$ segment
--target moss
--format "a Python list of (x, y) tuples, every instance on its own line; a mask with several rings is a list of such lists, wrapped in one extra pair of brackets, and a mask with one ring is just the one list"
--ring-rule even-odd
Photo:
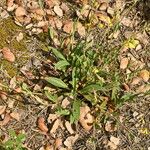
[[(22, 28), (16, 25), (12, 19), (13, 18), (7, 18), (9, 19), (2, 20), (0, 23), (1, 28), (0, 29), (0, 49), (4, 47), (9, 47), (17, 57), (18, 54), (23, 54), (20, 52), (27, 52), (26, 42), (26, 38), (28, 37), (24, 36), (24, 39), (20, 42), (17, 41), (15, 37), (17, 34), (18, 33), (23, 30)], [(21, 57), (16, 59), (15, 65), (13, 64), (15, 63), (11, 63), (5, 60), (1, 60), (0, 64), (3, 66), (3, 70), (4, 68), (11, 77), (12, 77), (17, 74), (17, 68), (16, 66), (20, 66), (27, 61), (28, 57), (21, 58), (24, 55), (20, 55)], [(26, 60), (24, 59), (26, 58)], [(11, 42), (8, 42), (9, 41)], [(16, 64), (17, 62), (17, 65)]]

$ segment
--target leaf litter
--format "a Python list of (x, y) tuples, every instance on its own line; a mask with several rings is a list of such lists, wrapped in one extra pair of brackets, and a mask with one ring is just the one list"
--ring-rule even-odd
[[(62, 36), (67, 37), (71, 35), (78, 31), (80, 38), (84, 38), (87, 34), (88, 29), (96, 29), (94, 27), (107, 28), (111, 27), (115, 18), (113, 18), (115, 13), (115, 6), (118, 11), (122, 11), (125, 5), (124, 1), (116, 1), (116, 5), (114, 4), (110, 4), (106, 1), (99, 1), (96, 3), (87, 5), (90, 3), (86, 0), (83, 0), (75, 2), (79, 7), (77, 7), (75, 12), (71, 12), (73, 11), (71, 3), (62, 2), (58, 0), (48, 0), (36, 2), (37, 1), (28, 1), (25, 5), (19, 1), (7, 0), (7, 10), (14, 13), (14, 19), (17, 24), (26, 28), (26, 32), (31, 35), (37, 35), (48, 31), (49, 25), (52, 31), (56, 32), (54, 36), (51, 32), (51, 39), (55, 47), (61, 46), (61, 40)], [(37, 118), (37, 126), (41, 131), (46, 133), (47, 138), (49, 138), (49, 134), (56, 138), (54, 145), (47, 144), (46, 148), (42, 149), (55, 149), (60, 147), (60, 149), (65, 149), (63, 146), (65, 145), (68, 149), (72, 149), (74, 145), (81, 135), (78, 135), (77, 132), (69, 121), (66, 121), (66, 116), (57, 115), (54, 113), (57, 105), (56, 104), (60, 104), (62, 108), (62, 112), (68, 113), (65, 109), (70, 109), (71, 105), (71, 99), (68, 100), (64, 99), (62, 101), (57, 98), (57, 100), (52, 102), (57, 103), (55, 104), (50, 104), (51, 110), (49, 114), (43, 114), (46, 116)], [(136, 48), (137, 52), (141, 50), (141, 47), (138, 47), (140, 40), (140, 44), (147, 43), (147, 38), (144, 40), (143, 36), (146, 37), (146, 33), (142, 34), (138, 33), (137, 39), (129, 40), (125, 47), (127, 47), (125, 51), (122, 51), (121, 55), (120, 65), (120, 69), (122, 72), (128, 69), (132, 72), (131, 66), (133, 61), (137, 61), (133, 57), (131, 62), (129, 61), (131, 55), (127, 55), (128, 51)], [(138, 75), (134, 75), (134, 78), (121, 84), (125, 87), (124, 88), (123, 92), (129, 91), (128, 88), (132, 90), (137, 86), (140, 93), (145, 93), (149, 90), (148, 85), (142, 85), (142, 79), (145, 83), (149, 81), (149, 71), (141, 67), (142, 65), (140, 64), (141, 70)], [(89, 132), (93, 131), (94, 124), (96, 119), (92, 113), (92, 109), (88, 106), (83, 106), (80, 108), (79, 121), (80, 124), (77, 124), (76, 128), (81, 125), (85, 132)], [(2, 120), (0, 125), (6, 126), (12, 117), (19, 122), (20, 118), (20, 114), (14, 111), (5, 114), (7, 107), (2, 107), (0, 115), (4, 116), (3, 122)], [(51, 78), (45, 78), (51, 85), (56, 86), (63, 89), (68, 89), (68, 85), (65, 83), (66, 79), (59, 79), (56, 74), (53, 78), (51, 74), (48, 76)], [(16, 58), (11, 49), (4, 47), (2, 50), (3, 57), (10, 62), (15, 62)], [(111, 135), (109, 142), (105, 145), (113, 149), (117, 149), (120, 144), (120, 138), (115, 138), (117, 137)], [(107, 121), (105, 125), (105, 130), (108, 132), (113, 133), (117, 130), (115, 125), (111, 121)], [(123, 27), (127, 27), (132, 28), (132, 21), (130, 18), (124, 17), (121, 23)], [(14, 90), (18, 87), (20, 89), (18, 82), (13, 77), (10, 82), (9, 88)], [(62, 138), (58, 139), (60, 128), (64, 134), (67, 130), (68, 135)], [(113, 36), (114, 39), (118, 39), (122, 31), (120, 27), (119, 32), (114, 32)], [(40, 101), (45, 98), (39, 95), (34, 91), (38, 96), (31, 96), (35, 100)], [(16, 38), (18, 42), (22, 41), (24, 37), (21, 31)], [(75, 13), (79, 18), (78, 22), (74, 21), (71, 14)], [(27, 72), (32, 68), (32, 66), (23, 73), (29, 78), (30, 73)], [(35, 87), (35, 83), (27, 81), (30, 88)], [(27, 90), (26, 96), (28, 97), (31, 95), (31, 91)], [(56, 89), (50, 93), (55, 95), (57, 91)], [(134, 64), (138, 69), (139, 62)], [(16, 105), (12, 105), (9, 109), (13, 109)], [(82, 5), (84, 10), (80, 10), (80, 9)], [(95, 17), (95, 24), (92, 22)], [(44, 74), (45, 70), (40, 72)], [(1, 98), (5, 96), (1, 94)], [(38, 89), (43, 88), (43, 85)], [(75, 113), (73, 112), (69, 112), (70, 114)], [(49, 117), (44, 119), (47, 115)], [(91, 9), (92, 6), (95, 9)], [(90, 22), (84, 22), (85, 20)], [(6, 101), (6, 98), (2, 99)], [(109, 36), (110, 40), (112, 37)], [(93, 23), (93, 27), (91, 24)], [(66, 44), (67, 46), (70, 44)], [(74, 115), (71, 116), (75, 117)]]

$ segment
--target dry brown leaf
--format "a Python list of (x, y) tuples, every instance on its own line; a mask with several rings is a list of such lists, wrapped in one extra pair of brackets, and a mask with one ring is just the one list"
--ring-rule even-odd
[(100, 11), (106, 11), (107, 7), (108, 7), (108, 3), (105, 2), (101, 3), (101, 4), (99, 8)]
[(74, 130), (73, 130), (70, 122), (69, 121), (65, 121), (65, 125), (67, 130), (68, 130), (70, 134), (73, 134), (74, 132)]
[(59, 117), (59, 115), (55, 114), (49, 114), (48, 120), (47, 118), (48, 123), (51, 123)]
[(37, 123), (40, 130), (44, 132), (48, 132), (48, 129), (45, 123), (45, 121), (43, 117), (39, 117)]
[(3, 10), (0, 14), (1, 18), (4, 19), (8, 18), (9, 17), (9, 13), (5, 10)]
[(14, 75), (13, 79), (12, 77), (9, 83), (9, 85), (10, 89), (14, 89), (16, 86), (16, 77)]
[(22, 17), (25, 16), (26, 16), (26, 10), (22, 7), (21, 6), (17, 8), (15, 12), (15, 16), (17, 17), (21, 17), (22, 15)]
[(61, 124), (61, 120), (59, 119), (57, 119), (54, 123), (50, 131), (51, 134), (56, 132), (56, 131), (60, 125)]
[(58, 27), (56, 28), (60, 30), (61, 29), (63, 25), (61, 20), (57, 18), (55, 18), (55, 26)]
[(15, 4), (14, 3), (15, 0), (7, 0), (7, 7), (11, 7)]
[(62, 139), (60, 138), (56, 138), (55, 143), (55, 149), (60, 149), (60, 148), (62, 145)]
[(15, 101), (11, 99), (10, 98), (7, 102), (8, 106), (8, 108), (13, 108), (14, 106)]
[(0, 121), (0, 126), (2, 126), (7, 125), (11, 118), (9, 113), (8, 112), (5, 116), (3, 121)]
[(77, 25), (77, 30), (80, 36), (85, 36), (86, 32), (85, 28), (79, 21)]
[(20, 87), (18, 87), (14, 89), (14, 92), (17, 93), (21, 93), (22, 92), (22, 88)]
[(38, 8), (30, 10), (30, 12), (37, 14), (35, 15), (44, 16), (45, 15), (44, 10), (40, 8)]
[(111, 150), (116, 150), (117, 148), (117, 144), (116, 146), (113, 142), (109, 141), (107, 145)]
[(2, 100), (6, 100), (7, 98), (7, 93), (2, 91), (0, 92), (0, 96)]
[(63, 100), (61, 104), (61, 107), (64, 108), (66, 108), (70, 103), (69, 98), (67, 97), (64, 99)]
[(80, 116), (79, 121), (82, 126), (86, 131), (90, 131), (92, 127), (92, 123), (94, 122), (94, 118), (93, 117), (90, 113), (90, 108), (87, 106), (83, 107), (81, 107), (80, 110)]
[(58, 0), (45, 0), (46, 5), (50, 8), (54, 7), (55, 5), (59, 5), (60, 3), (60, 1)]
[(23, 33), (21, 31), (16, 38), (16, 39), (19, 43), (23, 38)]
[(75, 142), (78, 138), (79, 137), (77, 133), (75, 136), (69, 136), (64, 142), (64, 144), (67, 148), (72, 149), (72, 147)]
[(73, 22), (69, 20), (65, 22), (63, 29), (64, 32), (69, 33), (73, 32)]
[(63, 15), (63, 12), (59, 5), (55, 5), (57, 6), (54, 6), (54, 12), (60, 17), (64, 16)]
[(18, 121), (20, 120), (20, 114), (19, 113), (14, 111), (15, 112), (10, 113), (10, 116), (14, 119)]
[(13, 53), (11, 52), (9, 48), (5, 47), (2, 49), (3, 56), (6, 60), (10, 62), (14, 62), (15, 61), (15, 57)]
[(114, 143), (115, 145), (119, 145), (120, 141), (120, 139), (113, 136), (111, 136), (110, 139), (110, 141)]
[(45, 150), (54, 150), (54, 149), (53, 145), (47, 144), (44, 149)]
[(130, 90), (129, 86), (125, 83), (123, 83), (123, 87), (126, 91), (130, 91)]
[(122, 58), (120, 62), (120, 69), (126, 69), (128, 65), (129, 61), (128, 58)]
[(139, 86), (136, 92), (139, 93), (145, 93), (149, 91), (150, 89), (150, 85), (143, 85)]
[(139, 77), (140, 76), (146, 83), (149, 79), (150, 75), (149, 71), (145, 70), (144, 70), (140, 71)]
[(68, 12), (69, 10), (69, 8), (66, 3), (62, 3), (60, 7), (61, 7), (61, 8), (64, 12)]
[(110, 17), (104, 14), (100, 13), (96, 14), (100, 21), (101, 21), (109, 25), (111, 25), (111, 21)]
[(0, 115), (1, 115), (5, 112), (6, 108), (6, 106), (0, 106)]
[(136, 77), (132, 79), (131, 85), (136, 85), (140, 83), (141, 82), (141, 78), (137, 77)]

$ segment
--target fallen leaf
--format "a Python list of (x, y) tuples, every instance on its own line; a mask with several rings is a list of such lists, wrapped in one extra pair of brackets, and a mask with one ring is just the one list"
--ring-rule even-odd
[(94, 118), (93, 117), (90, 113), (90, 108), (87, 106), (83, 107), (81, 107), (80, 110), (80, 114), (79, 121), (82, 126), (86, 131), (90, 131), (92, 127), (92, 123), (94, 122)]
[(23, 33), (21, 31), (16, 38), (16, 39), (19, 43), (23, 38)]
[(2, 49), (3, 56), (6, 60), (10, 62), (14, 62), (15, 61), (15, 57), (13, 53), (11, 52), (9, 48), (5, 47)]
[(6, 108), (6, 106), (0, 106), (0, 115), (1, 115), (5, 112)]
[(3, 10), (0, 14), (2, 19), (5, 19), (9, 17), (9, 13), (5, 10)]
[(74, 132), (74, 130), (73, 130), (70, 122), (69, 121), (65, 121), (65, 125), (67, 130), (68, 130), (70, 134), (73, 134)]
[(22, 7), (21, 6), (17, 8), (15, 12), (15, 16), (18, 17), (26, 16), (26, 10)]
[(61, 7), (61, 8), (64, 12), (68, 12), (69, 10), (69, 8), (66, 3), (62, 3), (60, 7)]
[(7, 102), (8, 106), (8, 108), (13, 108), (14, 106), (15, 101), (11, 99), (10, 98)]
[(110, 141), (114, 143), (115, 145), (119, 145), (120, 141), (120, 139), (113, 136), (111, 136), (110, 139)]
[(99, 6), (99, 10), (102, 11), (106, 11), (107, 7), (108, 7), (108, 3), (104, 2), (100, 4), (102, 5)]
[(21, 93), (22, 92), (22, 88), (20, 87), (18, 87), (14, 89), (14, 92), (17, 93)]
[(9, 113), (8, 112), (5, 116), (3, 121), (0, 121), (0, 126), (2, 126), (7, 125), (11, 118)]
[(125, 83), (123, 83), (123, 87), (126, 91), (130, 91), (130, 90), (129, 86)]
[(16, 120), (19, 121), (20, 119), (20, 114), (19, 113), (14, 111), (15, 112), (10, 113), (10, 116)]
[(69, 20), (65, 22), (63, 29), (64, 32), (69, 33), (73, 32), (73, 22)]
[(64, 141), (64, 145), (70, 149), (72, 149), (72, 147), (75, 142), (78, 138), (79, 137), (77, 133), (75, 136), (71, 136), (67, 137), (68, 138)]
[(7, 0), (7, 7), (11, 7), (15, 4), (14, 3), (15, 0)]
[(56, 138), (55, 143), (55, 149), (60, 149), (60, 148), (62, 145), (62, 139), (60, 138)]
[(0, 96), (2, 100), (6, 100), (7, 98), (7, 93), (2, 91), (0, 92)]
[(120, 69), (126, 69), (128, 65), (129, 61), (128, 62), (128, 58), (122, 58), (120, 62)]
[(99, 13), (97, 14), (96, 14), (100, 21), (101, 21), (109, 25), (113, 24), (111, 22), (111, 21), (110, 17), (104, 14), (100, 13)]
[(139, 77), (140, 76), (146, 83), (149, 79), (150, 75), (149, 71), (145, 70), (144, 70), (140, 71)]
[(47, 6), (50, 8), (54, 7), (56, 5), (60, 5), (60, 1), (58, 0), (45, 0)]
[(132, 80), (131, 85), (136, 85), (140, 83), (142, 79), (138, 77), (134, 77)]
[(150, 85), (141, 85), (141, 87), (140, 85), (136, 91), (138, 93), (145, 93), (149, 91), (150, 89)]
[(12, 77), (9, 83), (9, 85), (10, 89), (14, 89), (16, 86), (16, 77), (14, 75), (13, 79)]
[(86, 32), (85, 28), (79, 21), (77, 25), (77, 30), (80, 36), (85, 36)]
[(64, 16), (63, 15), (63, 12), (59, 5), (55, 5), (57, 6), (54, 6), (54, 12), (60, 17)]
[(37, 123), (40, 130), (44, 132), (48, 132), (48, 129), (45, 123), (45, 121), (43, 117), (39, 117)]
[(56, 131), (60, 125), (61, 121), (60, 119), (57, 119), (54, 123), (50, 131), (51, 134), (56, 132)]
[(51, 123), (59, 117), (59, 115), (55, 114), (49, 114), (48, 119), (47, 118), (48, 123)]
[(54, 150), (54, 149), (53, 145), (47, 144), (44, 149), (45, 150)]
[(111, 150), (116, 150), (117, 148), (117, 144), (116, 146), (113, 142), (109, 141), (107, 145)]
[(67, 97), (64, 99), (63, 100), (61, 104), (61, 107), (64, 108), (66, 108), (70, 103), (69, 98)]

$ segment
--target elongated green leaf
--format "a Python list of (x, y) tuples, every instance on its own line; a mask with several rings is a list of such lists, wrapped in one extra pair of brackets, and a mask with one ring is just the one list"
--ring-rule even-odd
[(45, 78), (46, 81), (53, 85), (57, 87), (64, 88), (68, 89), (68, 88), (67, 84), (62, 81), (61, 79), (54, 77), (49, 77)]
[(53, 28), (49, 27), (48, 30), (49, 38), (53, 40), (54, 38), (54, 32)]
[(92, 84), (85, 86), (81, 91), (81, 93), (86, 93), (94, 90), (98, 91), (99, 90), (103, 90), (103, 89), (102, 85), (98, 84)]
[(52, 51), (57, 58), (64, 60), (66, 60), (62, 53), (56, 49), (52, 47), (49, 46), (48, 48), (51, 50), (52, 50)]
[(70, 111), (66, 109), (59, 108), (56, 112), (56, 114), (66, 116), (70, 114)]
[(60, 61), (55, 64), (56, 69), (63, 70), (66, 66), (71, 65), (67, 62), (69, 61), (63, 60)]
[(70, 116), (70, 122), (73, 123), (79, 120), (80, 113), (80, 109), (81, 103), (79, 100), (74, 100), (73, 104), (72, 113)]
[(57, 100), (58, 96), (56, 95), (54, 95), (47, 91), (45, 91), (45, 94), (47, 98), (51, 101), (55, 103)]

